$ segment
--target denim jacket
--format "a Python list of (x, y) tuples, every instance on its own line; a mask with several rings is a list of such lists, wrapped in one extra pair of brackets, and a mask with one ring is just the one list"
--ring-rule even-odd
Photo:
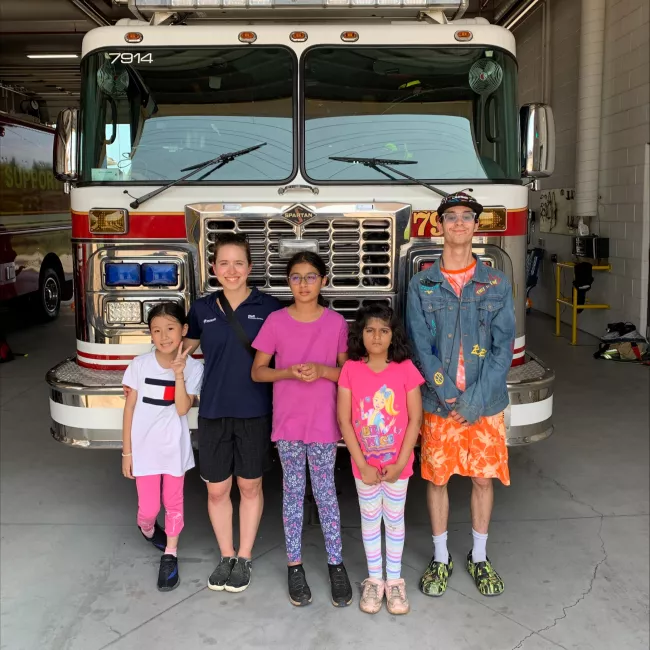
[[(441, 272), (439, 261), (428, 269), (415, 275), (409, 283), (406, 316), (406, 324), (418, 364), (426, 380), (422, 389), (424, 411), (446, 418), (451, 410), (455, 410), (471, 424), (483, 416), (494, 415), (505, 409), (509, 401), (506, 379), (511, 366), (515, 331), (515, 316), (511, 284), (503, 273), (485, 265), (477, 260), (476, 272), (465, 286), (459, 299), (448, 281)], [(461, 339), (465, 365), (466, 389), (462, 394), (455, 384)], [(445, 400), (457, 398), (453, 405)]]

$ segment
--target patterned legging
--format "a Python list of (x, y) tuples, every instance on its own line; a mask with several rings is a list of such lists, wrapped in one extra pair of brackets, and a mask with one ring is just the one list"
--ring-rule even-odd
[(404, 511), (408, 482), (408, 478), (391, 483), (382, 482), (377, 485), (366, 485), (359, 479), (355, 479), (359, 500), (362, 522), (362, 533), (364, 548), (367, 558), (369, 577), (383, 580), (381, 538), (381, 522), (383, 516), (386, 539), (386, 576), (388, 580), (400, 579), (401, 575), (401, 564), (405, 535)]
[(306, 485), (306, 462), (308, 460), (313, 492), (318, 508), (329, 564), (342, 564), (342, 548), (340, 514), (334, 479), (334, 469), (337, 447), (336, 443), (304, 443), (300, 441), (278, 441), (277, 445), (283, 469), (283, 519), (288, 562), (302, 562), (301, 553), (305, 491)]

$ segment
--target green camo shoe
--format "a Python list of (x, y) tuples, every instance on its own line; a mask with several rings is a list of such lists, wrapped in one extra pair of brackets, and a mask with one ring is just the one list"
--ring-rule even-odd
[(467, 557), (466, 569), (473, 579), (480, 593), (485, 596), (494, 596), (499, 595), (504, 592), (505, 586), (503, 580), (491, 564), (490, 559), (486, 557), (486, 561), (474, 563), (472, 559), (472, 551), (470, 551)]
[(453, 562), (450, 554), (448, 564), (435, 561), (435, 558), (433, 557), (424, 572), (419, 583), (419, 587), (423, 594), (434, 597), (438, 597), (443, 595), (447, 588), (449, 578), (453, 571)]

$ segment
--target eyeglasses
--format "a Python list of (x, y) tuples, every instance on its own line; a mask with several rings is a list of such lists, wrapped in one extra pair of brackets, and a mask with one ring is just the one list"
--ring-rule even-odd
[(309, 273), (304, 276), (297, 274), (290, 275), (288, 279), (291, 285), (300, 285), (303, 280), (309, 285), (315, 284), (318, 279), (322, 277), (320, 274), (314, 273)]
[(445, 222), (452, 224), (457, 223), (460, 218), (464, 223), (469, 223), (475, 221), (476, 217), (476, 213), (467, 211), (460, 214), (453, 212), (445, 212), (442, 216)]

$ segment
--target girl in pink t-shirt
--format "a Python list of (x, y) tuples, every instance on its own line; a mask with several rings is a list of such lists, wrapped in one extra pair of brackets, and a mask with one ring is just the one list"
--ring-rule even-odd
[[(409, 610), (404, 581), (401, 577), (401, 560), (405, 535), (404, 512), (408, 481), (413, 472), (413, 449), (418, 437), (422, 419), (422, 405), (420, 389), (425, 380), (410, 360), (406, 332), (391, 308), (382, 304), (372, 304), (360, 309), (350, 330), (348, 342), (349, 359), (344, 365), (339, 378), (338, 403), (338, 419), (341, 431), (352, 458), (352, 466), (358, 493), (362, 520), (362, 536), (368, 564), (369, 577), (364, 581), (360, 607), (365, 613), (378, 613), (385, 595), (390, 614), (406, 614)], [(386, 539), (386, 581), (383, 580), (383, 564), (381, 546), (381, 523), (383, 515)]]
[[(302, 564), (301, 547), (307, 462), (325, 541), (328, 560), (332, 602), (336, 606), (349, 605), (352, 599), (352, 589), (343, 563), (339, 508), (334, 480), (334, 468), (340, 432), (336, 420), (336, 386), (342, 366), (347, 358), (347, 325), (343, 317), (323, 306), (320, 291), (327, 283), (327, 267), (319, 256), (310, 252), (300, 252), (290, 260), (287, 267), (287, 277), (294, 299), (293, 305), (269, 315), (252, 345), (257, 351), (252, 370), (253, 381), (273, 383), (273, 427), (272, 440), (276, 442), (283, 469), (283, 518), (288, 561), (289, 599), (294, 606), (302, 606), (311, 603), (311, 594)], [(275, 356), (275, 368), (269, 365)]]

